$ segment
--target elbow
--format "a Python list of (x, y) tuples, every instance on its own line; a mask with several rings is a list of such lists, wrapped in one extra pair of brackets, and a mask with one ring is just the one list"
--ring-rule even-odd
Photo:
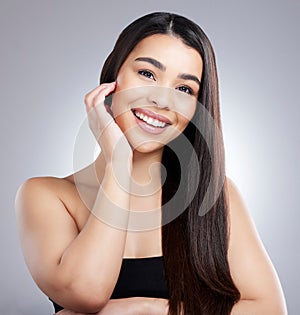
[(74, 293), (74, 299), (75, 301), (71, 309), (77, 312), (84, 313), (97, 313), (101, 311), (108, 301), (104, 299), (94, 296), (91, 294), (85, 294), (77, 292), (76, 295)]
[(90, 287), (85, 289), (83, 288), (74, 288), (71, 291), (74, 298), (74, 302), (76, 303), (76, 312), (93, 313), (97, 313), (101, 311), (107, 303), (108, 303), (109, 299), (108, 295), (106, 294), (98, 287), (98, 291), (94, 290)]
[(104, 282), (99, 279), (95, 279), (95, 277), (90, 277), (86, 275), (84, 277), (79, 275), (68, 285), (67, 289), (74, 298), (75, 301), (78, 301), (80, 310), (80, 312), (92, 313), (96, 313), (101, 311), (108, 302), (110, 298), (111, 294), (108, 284)]
[(65, 308), (76, 312), (85, 313), (97, 313), (101, 311), (108, 302), (110, 298), (110, 295), (107, 290), (103, 289), (100, 287), (95, 288), (91, 285), (86, 285), (73, 283), (71, 284), (57, 289), (53, 295), (53, 300), (58, 304)]

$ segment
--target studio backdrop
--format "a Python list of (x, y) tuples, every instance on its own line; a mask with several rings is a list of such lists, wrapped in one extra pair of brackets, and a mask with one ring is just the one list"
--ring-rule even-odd
[(299, 68), (300, 45), (299, 35), (300, 23), (300, 0), (207, 1), (201, 0), (171, 1), (156, 1), (44, 0), (2, 0), (0, 4), (1, 122), (1, 213), (0, 244), (1, 248), (0, 271), (0, 313), (7, 315), (40, 315), (53, 314), (52, 305), (32, 280), (23, 258), (18, 237), (14, 208), (14, 200), (17, 189), (28, 177), (49, 176), (63, 177), (73, 172), (73, 156), (76, 137), (85, 118), (84, 96), (98, 84), (100, 70), (120, 31), (137, 17), (155, 11), (168, 11), (181, 14), (193, 20), (201, 26), (209, 37), (215, 49), (220, 83), (221, 115), (225, 146), (227, 175), (235, 182), (256, 225), (258, 231), (279, 275), (286, 297), (290, 315), (298, 315), (300, 310), (299, 293), (299, 250), (300, 228), (299, 194), (300, 174), (299, 168), (300, 154), (299, 142), (300, 126)]

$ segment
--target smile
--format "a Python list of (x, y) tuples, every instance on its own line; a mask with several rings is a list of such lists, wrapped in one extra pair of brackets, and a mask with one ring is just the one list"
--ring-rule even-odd
[(151, 118), (153, 117), (147, 117), (149, 116), (145, 115), (144, 114), (137, 111), (135, 111), (134, 114), (135, 116), (144, 121), (148, 124), (154, 126), (154, 127), (158, 127), (162, 128), (166, 126), (166, 123), (158, 120), (156, 119)]
[(139, 126), (145, 131), (150, 132), (148, 133), (158, 134), (164, 131), (171, 123), (167, 118), (163, 116), (146, 109), (142, 108), (140, 109), (132, 109), (132, 111), (134, 115)]

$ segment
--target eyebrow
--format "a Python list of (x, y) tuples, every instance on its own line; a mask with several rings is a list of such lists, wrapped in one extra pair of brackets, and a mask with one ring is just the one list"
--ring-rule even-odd
[(151, 64), (157, 68), (162, 71), (166, 71), (166, 68), (162, 63), (155, 59), (148, 57), (139, 57), (134, 60), (136, 61), (142, 61), (147, 62)]
[[(139, 57), (134, 60), (135, 61), (140, 61), (147, 62), (151, 64), (157, 68), (162, 71), (166, 71), (166, 68), (162, 63), (155, 59), (150, 57)], [(184, 73), (182, 73), (178, 75), (178, 78), (185, 80), (191, 80), (196, 82), (199, 86), (199, 88), (201, 83), (200, 80), (195, 75)]]
[(201, 83), (199, 79), (195, 76), (190, 74), (182, 73), (183, 74), (179, 74), (178, 77), (184, 80), (191, 80), (196, 82), (199, 86), (200, 88)]

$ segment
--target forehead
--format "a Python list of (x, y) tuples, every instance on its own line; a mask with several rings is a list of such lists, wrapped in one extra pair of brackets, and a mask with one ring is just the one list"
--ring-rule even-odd
[(181, 69), (180, 72), (191, 72), (196, 75), (202, 74), (202, 66), (203, 68), (202, 58), (199, 52), (195, 49), (183, 43), (182, 39), (175, 37), (171, 35), (161, 34), (156, 34), (145, 38), (138, 43), (133, 50), (129, 55), (127, 59), (129, 61), (134, 61), (138, 57), (151, 57), (156, 59), (165, 65), (167, 69), (170, 68), (176, 68)]

